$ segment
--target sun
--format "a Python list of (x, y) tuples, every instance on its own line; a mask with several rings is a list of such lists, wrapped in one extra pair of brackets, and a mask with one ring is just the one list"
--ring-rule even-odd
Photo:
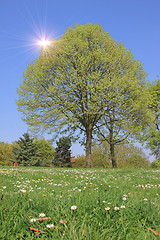
[(43, 48), (45, 48), (50, 45), (50, 41), (44, 38), (43, 39), (38, 41), (38, 44)]

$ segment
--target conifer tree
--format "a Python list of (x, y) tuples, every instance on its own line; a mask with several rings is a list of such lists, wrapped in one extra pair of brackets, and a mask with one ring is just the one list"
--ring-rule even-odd
[(55, 151), (53, 163), (56, 166), (60, 166), (71, 167), (71, 161), (70, 163), (71, 155), (71, 149), (70, 151), (71, 145), (71, 141), (69, 137), (63, 137), (59, 139), (60, 140), (56, 142), (57, 146), (55, 149)]
[(29, 136), (29, 133), (24, 133), (22, 137), (17, 141), (15, 142), (19, 145), (15, 146), (13, 146), (13, 152), (15, 156), (16, 161), (21, 165), (26, 166), (39, 166), (39, 162), (38, 158), (36, 154), (36, 149), (37, 149), (36, 145), (33, 140), (34, 139)]

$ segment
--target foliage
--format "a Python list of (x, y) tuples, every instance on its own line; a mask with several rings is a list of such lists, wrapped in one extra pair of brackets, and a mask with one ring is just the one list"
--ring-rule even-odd
[[(138, 136), (138, 139), (141, 133), (152, 120), (151, 112), (148, 108), (148, 92), (146, 88), (145, 83), (142, 79), (142, 75), (137, 74), (133, 78), (124, 80), (120, 75), (119, 78), (114, 81), (112, 80), (111, 90), (112, 97), (107, 107), (108, 108), (105, 114), (101, 119), (101, 123), (100, 127), (96, 125), (98, 129), (99, 133), (99, 142), (105, 141), (109, 144), (110, 148), (110, 157), (113, 167), (117, 167), (116, 156), (115, 158), (116, 145), (123, 144), (126, 140), (130, 138), (134, 138)], [(143, 66), (139, 66), (140, 68)]]
[(34, 144), (34, 139), (29, 136), (29, 133), (24, 133), (22, 137), (17, 141), (15, 142), (19, 145), (13, 147), (13, 152), (16, 160), (20, 165), (27, 166), (38, 166), (40, 165), (40, 161), (36, 153), (37, 148), (35, 142)]
[[(132, 130), (139, 117), (146, 114), (145, 106), (147, 102), (143, 91), (145, 75), (142, 65), (138, 60), (134, 60), (131, 51), (125, 49), (122, 43), (118, 43), (111, 38), (109, 34), (104, 32), (102, 27), (97, 24), (88, 24), (84, 25), (75, 25), (75, 28), (70, 27), (59, 40), (54, 40), (46, 50), (42, 50), (41, 54), (38, 59), (31, 63), (24, 74), (24, 79), (18, 91), (19, 97), (17, 103), (19, 112), (22, 112), (24, 121), (33, 129), (38, 131), (59, 132), (69, 131), (71, 136), (78, 129), (85, 135), (86, 157), (86, 167), (91, 167), (91, 151), (93, 135), (100, 131), (101, 122), (102, 117), (107, 117), (112, 113), (111, 122), (116, 116), (116, 131), (120, 127), (122, 132), (128, 130), (131, 126), (130, 122), (131, 116), (134, 120), (132, 126)], [(113, 167), (116, 167), (116, 163), (113, 158)]]
[[(149, 162), (146, 158), (144, 153), (143, 153), (142, 149), (132, 144), (129, 144), (125, 143), (127, 144), (122, 144), (116, 145), (115, 150), (115, 155), (117, 162), (117, 167), (120, 168), (144, 168), (149, 167), (150, 163)], [(95, 167), (99, 167), (108, 168), (112, 167), (112, 165), (110, 155), (110, 148), (108, 143), (106, 142), (102, 142), (102, 144), (96, 145), (93, 148), (92, 154), (92, 158), (93, 166)]]
[(49, 141), (47, 141), (44, 139), (38, 139), (34, 141), (34, 143), (36, 146), (36, 156), (38, 157), (39, 161), (39, 165), (42, 166), (52, 166), (52, 160), (54, 156), (54, 149), (52, 145)]
[(12, 145), (8, 143), (0, 142), (0, 165), (10, 165), (14, 164), (9, 160), (13, 159)]
[(160, 168), (160, 161), (158, 160), (156, 160), (151, 163), (151, 168)]
[(54, 157), (53, 162), (54, 166), (69, 167), (71, 167), (71, 161), (70, 163), (71, 155), (71, 149), (70, 151), (71, 145), (71, 139), (68, 137), (63, 137), (58, 140), (60, 141), (56, 141), (57, 147), (55, 149)]
[(93, 146), (92, 153), (91, 158), (92, 156), (92, 163), (95, 168), (111, 168), (112, 166), (110, 158), (110, 152), (108, 143), (104, 142), (100, 143), (102, 144), (95, 145)]
[(72, 167), (77, 168), (85, 168), (86, 158), (86, 157), (83, 153), (82, 155), (78, 155), (75, 160), (75, 161), (72, 165)]
[(131, 144), (125, 144), (117, 145), (116, 150), (116, 155), (118, 166), (119, 167), (137, 168), (147, 168), (150, 166), (150, 162), (147, 159), (142, 149), (139, 147), (135, 145), (130, 143)]
[(160, 160), (160, 81), (159, 79), (152, 84), (151, 84), (149, 88), (150, 96), (149, 108), (152, 110), (152, 115), (153, 113), (154, 120), (152, 124), (148, 124), (148, 128), (146, 132), (144, 132), (143, 139), (148, 147), (158, 160)]

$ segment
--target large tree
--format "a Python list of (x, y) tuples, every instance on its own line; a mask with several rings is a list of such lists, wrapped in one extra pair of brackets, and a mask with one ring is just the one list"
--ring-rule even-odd
[[(85, 136), (86, 158), (86, 167), (91, 167), (91, 154), (92, 138), (97, 130), (97, 126), (100, 127), (99, 122), (102, 117), (111, 109), (110, 103), (114, 99), (116, 92), (113, 93), (113, 87), (120, 86), (116, 89), (129, 95), (131, 93), (127, 89), (129, 82), (133, 82), (136, 90), (137, 84), (143, 88), (145, 76), (142, 65), (138, 60), (134, 60), (133, 56), (130, 50), (126, 50), (122, 43), (118, 43), (112, 39), (108, 33), (104, 32), (102, 27), (97, 24), (87, 24), (85, 25), (75, 25), (75, 28), (70, 27), (59, 40), (53, 40), (48, 48), (42, 50), (41, 55), (27, 67), (22, 84), (18, 90), (19, 100), (17, 101), (18, 109), (23, 113), (24, 121), (37, 131), (44, 130), (51, 132), (70, 131), (70, 134), (75, 133), (78, 128)], [(133, 106), (134, 99), (132, 98), (131, 106), (136, 110), (137, 105)], [(143, 91), (138, 90), (140, 95)], [(143, 101), (145, 107), (145, 98)], [(135, 98), (138, 96), (135, 93)]]

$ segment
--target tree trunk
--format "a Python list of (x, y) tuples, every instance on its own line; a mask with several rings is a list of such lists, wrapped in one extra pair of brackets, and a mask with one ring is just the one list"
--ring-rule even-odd
[(114, 152), (114, 144), (112, 143), (110, 143), (110, 148), (111, 160), (113, 168), (117, 168), (117, 166)]
[(91, 152), (92, 138), (92, 132), (90, 131), (88, 131), (86, 135), (87, 135), (86, 138), (86, 168), (91, 168), (92, 167), (91, 160)]

